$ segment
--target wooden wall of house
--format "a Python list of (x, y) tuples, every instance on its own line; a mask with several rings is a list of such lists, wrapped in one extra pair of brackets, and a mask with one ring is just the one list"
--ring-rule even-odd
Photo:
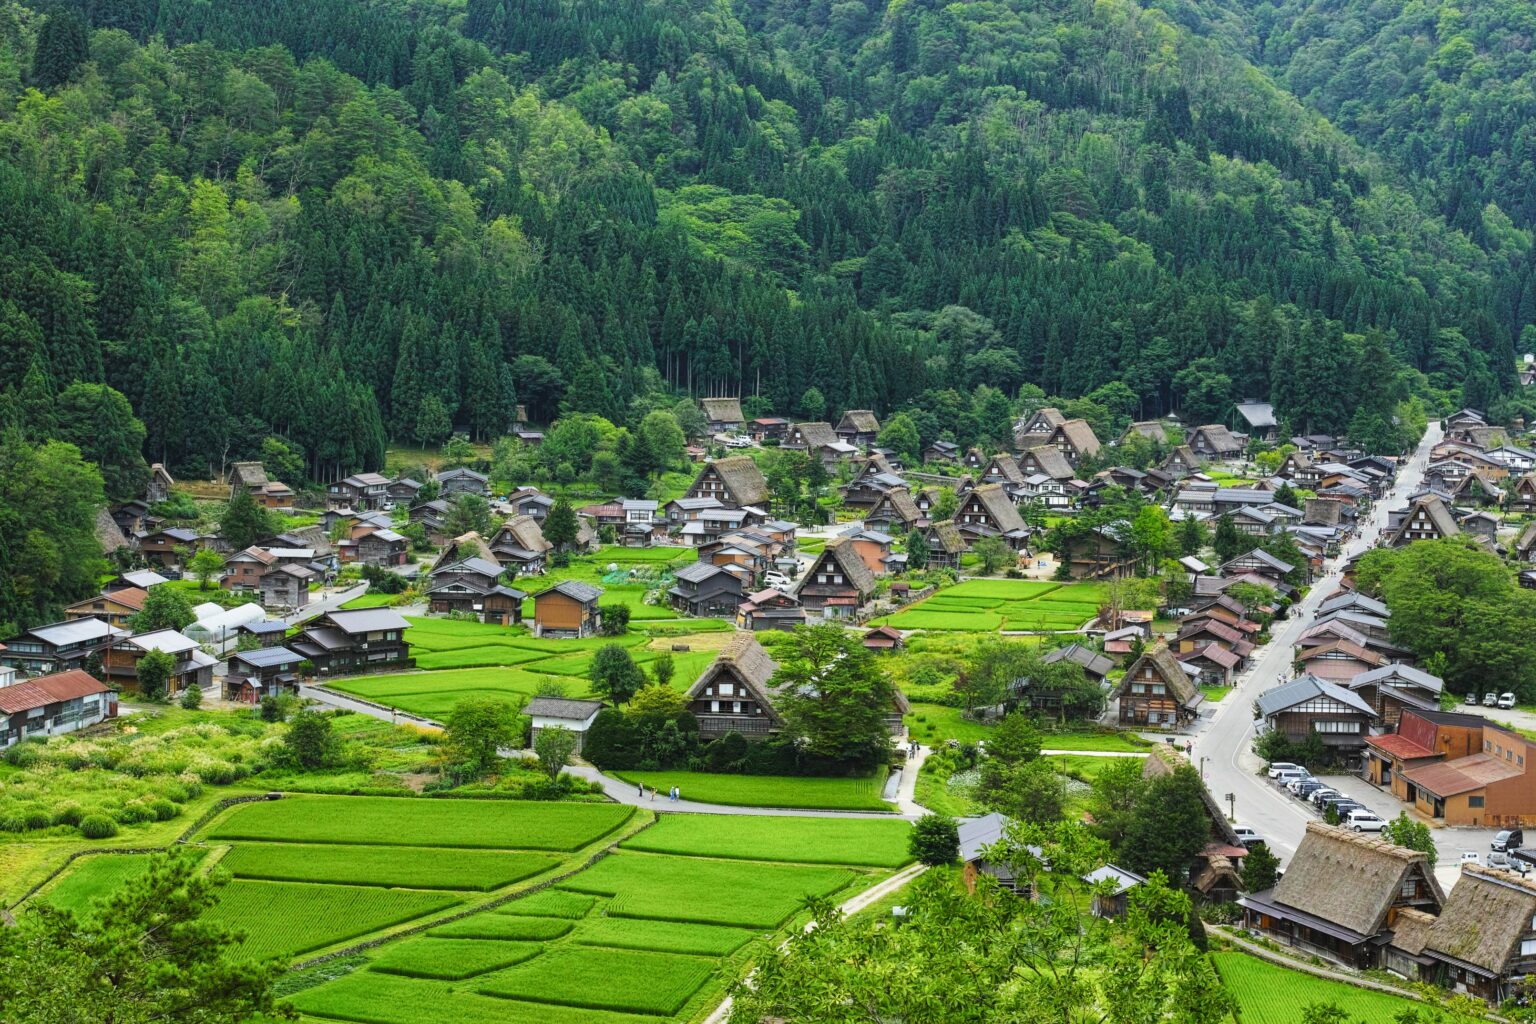
[(535, 603), (535, 617), (538, 624), (547, 629), (568, 630), (579, 630), (584, 622), (582, 603), (564, 594), (539, 595)]

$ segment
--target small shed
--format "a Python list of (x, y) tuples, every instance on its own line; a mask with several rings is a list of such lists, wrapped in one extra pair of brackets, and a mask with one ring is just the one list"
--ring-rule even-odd
[[(973, 892), (980, 876), (988, 875), (995, 879), (1001, 888), (1022, 895), (1029, 895), (1027, 882), (1021, 886), (1013, 867), (988, 858), (987, 850), (1002, 839), (1011, 819), (1000, 813), (994, 812), (982, 817), (960, 820), (958, 828), (960, 859), (963, 865), (963, 882)], [(1031, 852), (1038, 854), (1038, 850), (1031, 847)]]
[(1127, 908), (1127, 897), (1131, 890), (1146, 882), (1145, 878), (1131, 871), (1109, 864), (1096, 869), (1084, 876), (1083, 880), (1093, 886), (1097, 887), (1107, 882), (1106, 890), (1112, 887), (1112, 891), (1095, 892), (1092, 898), (1092, 915), (1103, 918), (1118, 918), (1124, 916)]
[(534, 635), (542, 637), (577, 638), (595, 635), (602, 624), (598, 601), (603, 592), (601, 588), (577, 581), (564, 581), (534, 597)]
[(882, 653), (900, 651), (905, 645), (903, 636), (900, 630), (887, 626), (878, 626), (866, 632), (863, 638), (863, 645), (866, 649), (876, 653)]
[(575, 734), (576, 741), (575, 750), (579, 753), (583, 748), (585, 735), (604, 705), (598, 701), (569, 699), (553, 697), (536, 697), (524, 707), (523, 712), (531, 718), (531, 733), (530, 742), (535, 742), (541, 729), (557, 727), (564, 728)]

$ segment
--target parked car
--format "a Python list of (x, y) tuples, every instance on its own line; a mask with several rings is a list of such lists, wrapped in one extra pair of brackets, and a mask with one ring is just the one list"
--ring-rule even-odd
[(1357, 832), (1381, 832), (1387, 822), (1370, 810), (1353, 810), (1348, 815), (1346, 822), (1348, 827)]
[(1292, 781), (1309, 779), (1313, 777), (1304, 769), (1289, 769), (1278, 774), (1272, 777), (1272, 781), (1278, 786), (1283, 787)]
[(1515, 707), (1516, 698), (1514, 693), (1510, 692), (1500, 694), (1497, 706), (1501, 709), (1511, 709)]
[(764, 582), (765, 586), (777, 589), (786, 590), (791, 584), (791, 580), (781, 572), (771, 571), (764, 574)]
[(1233, 830), (1241, 844), (1245, 847), (1251, 848), (1256, 845), (1262, 845), (1265, 840), (1252, 828), (1245, 825), (1235, 825)]
[(1523, 831), (1519, 828), (1500, 830), (1492, 840), (1491, 849), (1501, 853), (1508, 853), (1523, 846)]
[(1299, 791), (1300, 787), (1308, 783), (1316, 782), (1317, 780), (1311, 776), (1307, 775), (1299, 778), (1289, 780), (1286, 784), (1285, 788), (1294, 795), (1300, 795)]
[(1331, 808), (1338, 814), (1341, 820), (1346, 816), (1349, 811), (1356, 809), (1365, 809), (1364, 805), (1343, 795), (1336, 795), (1327, 799), (1323, 802), (1322, 809), (1325, 813)]
[(1464, 865), (1469, 863), (1478, 864), (1482, 862), (1481, 854), (1477, 851), (1462, 851), (1460, 858), (1460, 863)]
[(1325, 788), (1326, 785), (1314, 779), (1298, 784), (1294, 792), (1297, 797), (1303, 799), (1310, 799), (1311, 795), (1319, 789)]
[(1498, 698), (1497, 694), (1493, 692), (1490, 692), (1484, 695), (1482, 703), (1484, 707), (1495, 707), (1497, 704)]
[(1337, 791), (1326, 786), (1313, 792), (1308, 799), (1316, 806), (1321, 807), (1323, 802), (1328, 798), (1340, 795)]
[(1487, 859), (1487, 867), (1495, 868), (1512, 872), (1524, 876), (1532, 869), (1528, 861), (1512, 857), (1508, 854), (1503, 852), (1491, 852)]
[(1286, 762), (1274, 762), (1269, 765), (1267, 771), (1268, 777), (1272, 779), (1276, 777), (1281, 771), (1296, 770), (1302, 770), (1304, 766)]
[(1464, 704), (1470, 706), (1476, 706), (1478, 703), (1478, 698), (1476, 693), (1470, 692), (1464, 696)]

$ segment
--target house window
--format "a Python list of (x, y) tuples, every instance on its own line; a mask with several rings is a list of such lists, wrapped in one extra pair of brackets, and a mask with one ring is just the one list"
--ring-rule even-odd
[(1485, 800), (1484, 796), (1468, 796), (1468, 805), (1469, 809), (1482, 809), (1485, 805)]
[(1536, 955), (1536, 939), (1526, 939), (1521, 941), (1520, 952), (1522, 956), (1527, 956)]
[(730, 683), (722, 683), (719, 688), (719, 691), (722, 696), (734, 696), (734, 684)]
[(720, 707), (720, 703), (717, 699), (710, 701), (710, 709), (711, 713), (719, 713)]
[(1411, 879), (1403, 884), (1400, 889), (1400, 896), (1406, 898), (1416, 898), (1418, 894), (1418, 889), (1417, 880)]
[(742, 703), (739, 701), (732, 701), (732, 713), (736, 714), (740, 714), (742, 710)]

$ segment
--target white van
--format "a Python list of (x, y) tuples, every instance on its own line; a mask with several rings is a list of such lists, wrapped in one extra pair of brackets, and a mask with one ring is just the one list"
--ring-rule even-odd
[(1367, 810), (1354, 810), (1348, 814), (1345, 824), (1356, 832), (1380, 832), (1384, 829), (1386, 822), (1374, 813)]
[(1277, 777), (1281, 772), (1286, 771), (1300, 770), (1302, 766), (1297, 764), (1285, 762), (1275, 762), (1270, 764), (1267, 770), (1268, 777), (1272, 779)]
[(1511, 692), (1505, 692), (1499, 697), (1497, 706), (1501, 709), (1511, 709), (1515, 707), (1516, 699), (1515, 694)]

